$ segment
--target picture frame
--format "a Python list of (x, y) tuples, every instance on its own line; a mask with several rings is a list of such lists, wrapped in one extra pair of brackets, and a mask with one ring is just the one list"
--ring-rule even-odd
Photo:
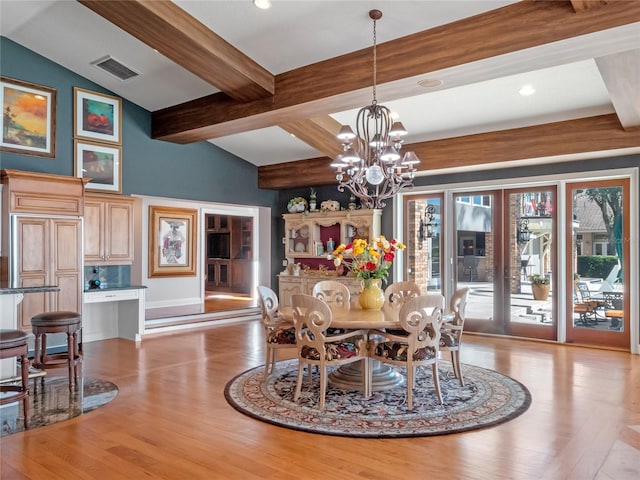
[(56, 109), (57, 89), (3, 76), (0, 76), (0, 103), (3, 113), (0, 125), (0, 151), (46, 157), (55, 157)]
[(122, 150), (120, 146), (101, 144), (74, 140), (74, 175), (79, 178), (87, 178), (91, 179), (85, 186), (86, 191), (96, 191), (106, 193), (120, 194), (122, 190), (121, 186), (122, 172)]
[(148, 277), (196, 276), (196, 254), (197, 210), (158, 206), (149, 206), (149, 258)]
[(90, 141), (121, 145), (121, 124), (122, 112), (122, 102), (121, 98), (105, 94), (90, 91), (74, 86), (74, 138)]

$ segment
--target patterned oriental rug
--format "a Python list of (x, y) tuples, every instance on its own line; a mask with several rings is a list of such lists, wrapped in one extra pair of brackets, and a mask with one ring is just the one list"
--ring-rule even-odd
[(298, 404), (293, 402), (297, 373), (297, 359), (278, 362), (275, 371), (267, 382), (263, 382), (264, 367), (260, 366), (240, 374), (226, 385), (225, 396), (229, 404), (242, 413), (262, 421), (283, 427), (320, 434), (350, 437), (389, 438), (443, 435), (490, 427), (513, 419), (525, 412), (531, 404), (531, 395), (527, 388), (516, 380), (487, 369), (463, 364), (465, 386), (461, 387), (454, 375), (450, 362), (443, 361), (439, 363), (440, 384), (444, 405), (438, 404), (432, 380), (430, 368), (418, 368), (412, 410), (406, 409), (406, 386), (402, 385), (386, 391), (374, 392), (367, 400), (359, 391), (349, 392), (328, 386), (325, 411), (319, 411), (319, 377), (314, 368), (312, 385), (305, 374), (301, 397)]

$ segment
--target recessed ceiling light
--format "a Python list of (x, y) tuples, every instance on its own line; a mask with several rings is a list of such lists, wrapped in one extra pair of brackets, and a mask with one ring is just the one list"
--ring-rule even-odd
[(523, 85), (519, 91), (520, 95), (525, 96), (529, 96), (534, 94), (535, 93), (535, 89), (530, 85)]
[(418, 85), (425, 88), (432, 88), (440, 86), (443, 84), (443, 80), (437, 79), (428, 78), (422, 80), (418, 82)]
[(272, 5), (270, 0), (253, 0), (253, 4), (257, 7), (261, 9), (270, 9)]

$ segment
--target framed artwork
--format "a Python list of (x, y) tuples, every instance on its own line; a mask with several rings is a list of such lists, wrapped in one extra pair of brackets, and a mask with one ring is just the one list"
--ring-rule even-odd
[(55, 157), (55, 144), (56, 90), (48, 87), (0, 76), (0, 102), (2, 106), (2, 114), (1, 127), (2, 135), (0, 143), (0, 150), (15, 153), (48, 157)]
[(149, 277), (174, 276), (196, 276), (195, 256), (196, 252), (196, 234), (197, 210), (175, 208), (169, 207), (149, 206)]
[(75, 156), (74, 168), (75, 176), (81, 178), (88, 178), (92, 179), (86, 185), (86, 190), (90, 190), (111, 193), (121, 193), (122, 162), (121, 157), (121, 147), (74, 140), (74, 158)]
[(121, 119), (122, 113), (121, 108), (122, 102), (120, 98), (104, 94), (88, 91), (74, 86), (74, 137), (79, 139), (114, 144), (121, 144)]

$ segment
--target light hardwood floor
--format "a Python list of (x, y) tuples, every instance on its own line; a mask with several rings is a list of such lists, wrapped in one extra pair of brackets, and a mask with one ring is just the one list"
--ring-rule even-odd
[(112, 381), (120, 387), (119, 395), (109, 404), (79, 418), (0, 439), (1, 479), (51, 480), (84, 479), (283, 479), (287, 480), (314, 479), (477, 479), (618, 480), (637, 479), (640, 465), (640, 357), (621, 352), (468, 335), (462, 353), (462, 362), (497, 370), (524, 383), (532, 393), (532, 406), (520, 417), (492, 428), (446, 436), (400, 439), (358, 439), (316, 435), (273, 426), (245, 416), (228, 405), (223, 396), (225, 384), (246, 369), (263, 364), (262, 325), (255, 321), (145, 339), (139, 346), (132, 342), (116, 339), (85, 344), (84, 375)]

